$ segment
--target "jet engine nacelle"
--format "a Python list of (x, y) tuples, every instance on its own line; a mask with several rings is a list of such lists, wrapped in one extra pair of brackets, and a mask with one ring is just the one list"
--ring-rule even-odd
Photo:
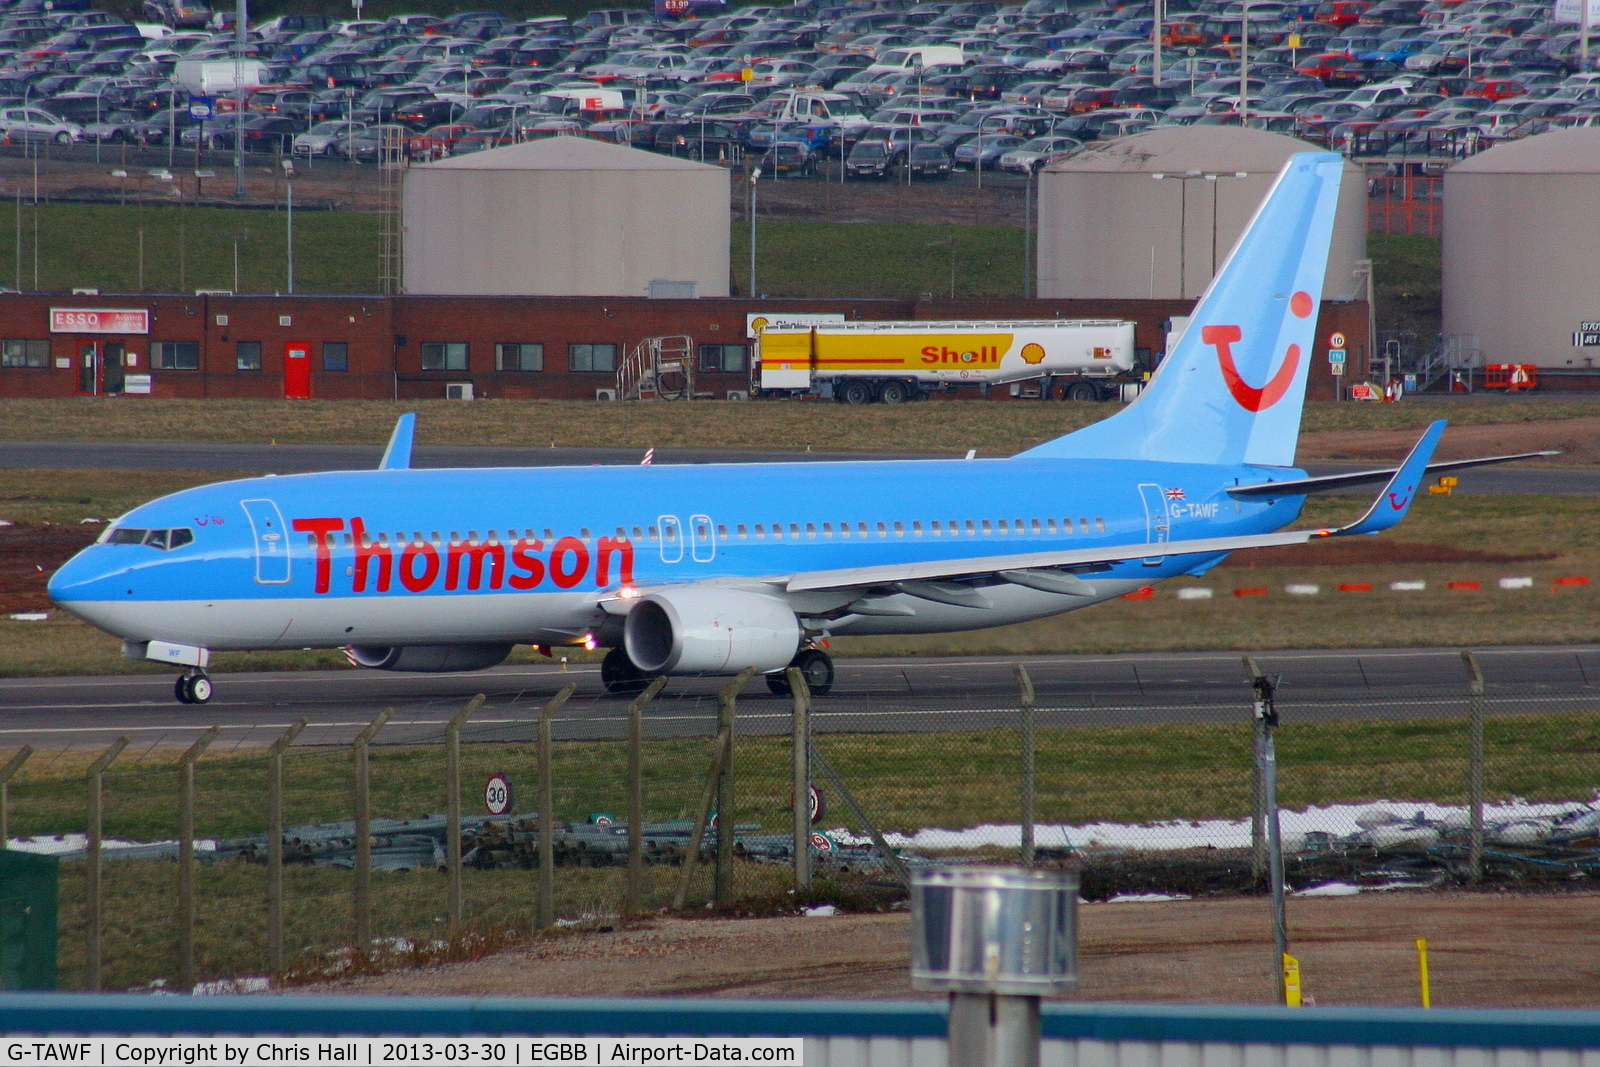
[(793, 611), (784, 601), (757, 593), (699, 586), (656, 592), (636, 602), (625, 619), (624, 646), (631, 662), (646, 674), (671, 673), (724, 673), (753, 666), (763, 673), (787, 667), (795, 655), (803, 635)]
[(376, 670), (430, 673), (471, 671), (496, 666), (506, 659), (513, 647), (508, 644), (459, 644), (455, 645), (426, 645), (393, 647), (373, 646), (353, 646), (346, 651), (355, 665)]

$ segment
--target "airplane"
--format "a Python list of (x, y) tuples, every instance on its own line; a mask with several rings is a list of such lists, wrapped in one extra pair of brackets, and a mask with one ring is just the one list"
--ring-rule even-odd
[[(1308, 153), (1291, 157), (1159, 370), (1136, 400), (1109, 418), (1009, 458), (494, 469), (412, 469), (413, 414), (400, 416), (378, 469), (250, 478), (184, 490), (132, 509), (50, 578), (49, 595), (61, 608), (122, 639), (124, 655), (178, 665), (177, 700), (205, 704), (214, 691), (206, 670), (212, 651), (343, 647), (352, 664), (385, 671), (462, 672), (499, 665), (516, 645), (606, 647), (600, 678), (608, 692), (635, 692), (657, 674), (733, 674), (753, 666), (776, 694), (790, 691), (785, 668), (797, 667), (812, 693), (826, 694), (835, 680), (829, 637), (962, 631), (1037, 619), (1093, 605), (1175, 576), (1202, 574), (1233, 551), (1378, 532), (1400, 522), (1427, 474), (1522, 456), (1428, 464), (1445, 422), (1433, 423), (1398, 468), (1312, 478), (1292, 466), (1343, 162), (1337, 153)], [(1387, 482), (1363, 516), (1339, 529), (1290, 529), (1308, 493)]]

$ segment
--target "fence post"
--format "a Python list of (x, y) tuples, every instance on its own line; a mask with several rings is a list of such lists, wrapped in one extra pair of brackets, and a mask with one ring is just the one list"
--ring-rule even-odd
[(101, 949), (102, 913), (101, 859), (103, 816), (103, 773), (129, 743), (128, 738), (122, 735), (92, 764), (87, 773), (89, 800), (89, 822), (86, 848), (88, 909), (87, 980), (90, 992), (98, 992), (101, 988)]
[(463, 915), (462, 892), (461, 848), (462, 826), (460, 748), (460, 729), (486, 700), (486, 694), (476, 694), (447, 724), (445, 730), (447, 754), (447, 875), (448, 879), (447, 902), (447, 935), (452, 936), (459, 934)]
[(536, 920), (540, 931), (549, 929), (555, 922), (553, 874), (554, 860), (554, 813), (552, 767), (552, 723), (555, 712), (569, 699), (576, 689), (576, 684), (568, 684), (540, 709), (539, 716), (537, 757), (539, 782), (538, 820), (539, 824), (537, 904)]
[(802, 671), (791, 666), (786, 672), (792, 699), (792, 797), (793, 819), (793, 858), (796, 892), (802, 896), (812, 889), (810, 857), (810, 811), (809, 718), (810, 692)]
[(9, 848), (9, 783), (35, 751), (33, 746), (25, 744), (0, 770), (0, 850)]
[(1469, 877), (1472, 882), (1480, 882), (1482, 875), (1484, 836), (1484, 774), (1485, 680), (1478, 663), (1470, 650), (1461, 650), (1461, 656), (1469, 677), (1469, 756), (1468, 779), (1469, 807)]
[(706, 826), (722, 775), (722, 770), (728, 754), (728, 731), (720, 728), (712, 745), (712, 758), (700, 801), (696, 809), (690, 839), (685, 852), (679, 883), (672, 902), (672, 909), (680, 910), (685, 906), (688, 892), (695, 868), (699, 862)]
[(754, 675), (756, 669), (748, 667), (718, 693), (718, 712), (719, 730), (727, 733), (726, 754), (717, 790), (718, 832), (713, 902), (722, 905), (731, 904), (733, 896), (733, 866), (735, 839), (735, 778), (734, 759), (736, 739), (736, 706), (738, 693)]
[(642, 850), (642, 716), (644, 706), (658, 694), (667, 682), (666, 676), (658, 676), (629, 705), (627, 727), (627, 859), (626, 914), (635, 916), (642, 911), (643, 855)]
[(283, 969), (284, 914), (283, 853), (283, 756), (288, 747), (309, 721), (301, 716), (269, 747), (268, 756), (269, 827), (268, 834), (269, 899), (268, 934), (269, 972), (276, 975)]
[(355, 945), (365, 954), (371, 942), (371, 830), (369, 744), (391, 717), (394, 709), (386, 708), (358, 734), (353, 743), (355, 766), (355, 814), (354, 833), (356, 854), (355, 859), (354, 913)]
[(1020, 821), (1021, 825), (1020, 862), (1024, 867), (1032, 867), (1035, 857), (1035, 741), (1034, 731), (1035, 717), (1035, 694), (1031, 679), (1024, 665), (1015, 662), (1012, 666), (1020, 691), (1019, 730), (1020, 734)]
[(195, 812), (195, 769), (198, 759), (220, 734), (220, 728), (214, 725), (199, 737), (180, 758), (179, 898), (179, 988), (192, 991), (196, 981), (195, 954), (195, 885), (194, 862)]

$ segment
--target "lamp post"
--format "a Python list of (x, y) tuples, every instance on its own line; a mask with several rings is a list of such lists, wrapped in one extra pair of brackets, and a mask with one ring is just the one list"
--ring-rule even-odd
[(762, 171), (758, 165), (752, 170), (749, 181), (750, 187), (749, 212), (750, 220), (750, 252), (748, 296), (753, 299), (756, 295), (756, 283), (757, 231), (756, 227), (757, 185)]
[(293, 201), (292, 197), (293, 179), (296, 173), (293, 160), (284, 159), (281, 164), (285, 175), (286, 185), (286, 292), (291, 295), (294, 293), (294, 245), (293, 222)]

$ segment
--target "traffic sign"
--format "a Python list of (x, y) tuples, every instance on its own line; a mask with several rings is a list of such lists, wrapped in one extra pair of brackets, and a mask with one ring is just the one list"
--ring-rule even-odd
[(1336, 331), (1330, 335), (1329, 342), (1330, 349), (1342, 349), (1346, 347), (1346, 336), (1341, 332)]
[(1343, 365), (1346, 361), (1346, 350), (1339, 348), (1330, 348), (1327, 353), (1330, 364), (1339, 365)]
[(212, 97), (190, 96), (188, 103), (188, 112), (191, 118), (201, 121), (211, 119), (215, 113), (215, 101)]
[(506, 774), (496, 772), (489, 777), (484, 788), (485, 809), (492, 815), (505, 815), (514, 808), (514, 791), (512, 782)]

